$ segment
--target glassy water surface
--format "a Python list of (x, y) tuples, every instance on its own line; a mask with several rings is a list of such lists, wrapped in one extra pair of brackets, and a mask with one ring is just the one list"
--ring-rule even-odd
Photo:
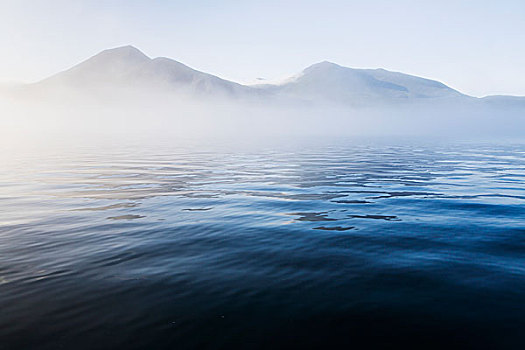
[(520, 348), (525, 344), (525, 151), (524, 145), (480, 144), (410, 144), (362, 143), (339, 141), (311, 144), (307, 143), (237, 149), (207, 146), (143, 146), (77, 147), (26, 152), (3, 149), (0, 173), (0, 349), (113, 348), (212, 348), (325, 347), (329, 345), (403, 345)]

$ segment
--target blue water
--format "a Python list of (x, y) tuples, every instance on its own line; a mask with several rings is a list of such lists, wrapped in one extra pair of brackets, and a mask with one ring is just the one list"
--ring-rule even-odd
[(230, 148), (226, 146), (121, 145), (4, 151), (0, 173), (0, 349), (309, 348), (384, 346), (522, 349), (525, 344), (525, 146), (520, 144), (424, 143), (359, 142), (341, 140)]

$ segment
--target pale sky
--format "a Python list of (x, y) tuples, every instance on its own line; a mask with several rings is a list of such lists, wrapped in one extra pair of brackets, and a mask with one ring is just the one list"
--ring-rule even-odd
[(465, 93), (477, 96), (496, 94), (525, 95), (525, 0), (485, 1), (447, 0), (351, 1), (347, 0), (301, 1), (272, 0), (258, 1), (218, 0), (169, 1), (165, 0), (46, 0), (0, 0), (0, 81), (33, 82), (70, 67), (104, 49), (130, 44), (135, 46), (151, 57), (163, 56), (172, 58), (199, 70), (238, 82), (250, 82), (259, 77), (273, 80), (295, 74), (311, 64), (326, 60), (345, 66), (359, 68), (383, 68), (439, 80)]

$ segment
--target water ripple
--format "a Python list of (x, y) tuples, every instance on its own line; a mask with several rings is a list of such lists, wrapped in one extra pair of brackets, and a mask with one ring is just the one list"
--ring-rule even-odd
[(0, 171), (0, 348), (93, 348), (225, 348), (274, 343), (289, 347), (308, 346), (320, 339), (368, 341), (380, 333), (391, 345), (414, 336), (407, 329), (417, 329), (422, 343), (439, 344), (443, 334), (467, 341), (466, 347), (510, 347), (524, 343), (525, 283), (525, 152), (522, 145), (402, 145), (335, 143), (322, 146), (274, 147), (253, 150), (203, 149), (168, 147), (64, 150), (48, 154), (20, 154)]

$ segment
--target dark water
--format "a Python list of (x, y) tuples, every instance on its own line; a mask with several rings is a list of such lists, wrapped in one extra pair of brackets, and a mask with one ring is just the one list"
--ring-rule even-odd
[(472, 144), (397, 145), (337, 141), (314, 145), (306, 143), (232, 150), (227, 147), (127, 146), (68, 148), (51, 151), (13, 152), (4, 148), (0, 173), (0, 349), (270, 348), (351, 347), (383, 346), (523, 349), (525, 345), (525, 149), (524, 145)]

